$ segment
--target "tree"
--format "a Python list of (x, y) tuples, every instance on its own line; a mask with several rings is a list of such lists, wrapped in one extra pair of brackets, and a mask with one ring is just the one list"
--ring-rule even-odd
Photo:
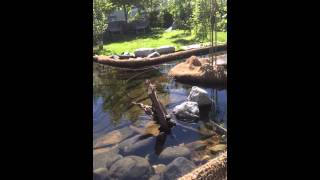
[(111, 0), (93, 0), (93, 45), (101, 44), (99, 43), (102, 42), (104, 32), (107, 27), (107, 17), (108, 15), (111, 11), (112, 5), (110, 1)]
[(122, 8), (125, 18), (125, 21), (127, 24), (128, 20), (128, 13), (132, 6), (136, 6), (140, 4), (140, 1), (138, 0), (111, 0), (112, 3), (117, 7)]

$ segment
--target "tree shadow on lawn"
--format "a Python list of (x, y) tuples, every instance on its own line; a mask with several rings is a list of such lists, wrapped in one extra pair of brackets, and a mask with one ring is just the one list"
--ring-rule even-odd
[(175, 43), (183, 46), (193, 44), (198, 43), (200, 42), (195, 39), (185, 40), (187, 39), (178, 39), (172, 42), (174, 42)]
[(183, 33), (175, 35), (171, 37), (169, 38), (171, 39), (181, 39), (191, 35), (191, 33)]
[(107, 44), (115, 42), (119, 43), (136, 40), (137, 39), (142, 39), (149, 38), (156, 39), (161, 38), (162, 34), (164, 33), (164, 29), (151, 29), (153, 30), (149, 30), (144, 33), (145, 32), (140, 32), (137, 34), (134, 32), (129, 32), (125, 34), (114, 34), (108, 35), (106, 33), (104, 40), (104, 44)]

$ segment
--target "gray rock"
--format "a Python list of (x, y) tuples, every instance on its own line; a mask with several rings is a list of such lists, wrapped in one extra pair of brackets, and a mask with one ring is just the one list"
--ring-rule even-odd
[(191, 154), (191, 152), (188, 148), (181, 146), (174, 146), (172, 147), (168, 147), (166, 148), (160, 153), (158, 161), (160, 163), (167, 164), (169, 163), (178, 157), (181, 157), (190, 158)]
[(173, 46), (162, 46), (158, 48), (157, 47), (156, 51), (161, 54), (166, 54), (175, 52), (175, 47)]
[(140, 139), (138, 138), (142, 135), (136, 135), (132, 137), (125, 140), (118, 144), (118, 146), (121, 154), (122, 153), (123, 153), (125, 149), (126, 149), (137, 141)]
[(124, 180), (147, 180), (152, 176), (153, 172), (152, 168), (147, 160), (141, 157), (135, 156), (128, 156), (119, 160), (112, 165), (109, 171), (109, 175), (111, 179)]
[(99, 168), (95, 170), (94, 169), (93, 176), (93, 180), (109, 180), (108, 171), (106, 168)]
[(135, 50), (135, 52), (134, 53), (136, 57), (145, 57), (154, 52), (155, 52), (155, 49), (153, 48), (142, 48)]
[(93, 169), (104, 168), (108, 166), (109, 168), (110, 164), (110, 163), (114, 162), (120, 158), (122, 157), (116, 152), (118, 151), (107, 151), (109, 152), (104, 152), (97, 154), (93, 155)]
[(157, 52), (154, 52), (150, 54), (146, 57), (150, 58), (159, 57), (161, 55)]
[(173, 112), (178, 119), (190, 122), (191, 120), (191, 122), (199, 118), (199, 109), (198, 104), (197, 102), (187, 101), (179, 105), (175, 106), (172, 112)]
[(161, 176), (159, 175), (154, 175), (150, 177), (149, 180), (161, 180)]
[(165, 171), (163, 176), (164, 178), (164, 180), (171, 180), (176, 179), (188, 173), (196, 167), (196, 165), (191, 161), (183, 157), (178, 157), (168, 165)]
[(154, 170), (155, 174), (160, 174), (164, 172), (166, 167), (166, 165), (162, 164), (157, 164), (159, 165), (154, 165), (152, 166)]
[(197, 102), (199, 106), (207, 105), (211, 105), (212, 101), (208, 94), (209, 93), (205, 90), (196, 86), (193, 86), (188, 97), (187, 98), (188, 102), (189, 101)]
[(120, 57), (116, 55), (112, 55), (111, 58), (115, 59), (119, 59)]
[(108, 156), (106, 159), (106, 168), (108, 168), (109, 169), (114, 163), (124, 157), (118, 154), (116, 154), (114, 155)]
[(146, 152), (150, 152), (154, 150), (154, 145), (156, 141), (156, 138), (152, 136), (145, 139), (139, 140), (138, 140), (128, 146), (124, 148), (123, 154), (126, 155), (135, 155), (142, 156), (146, 154)]

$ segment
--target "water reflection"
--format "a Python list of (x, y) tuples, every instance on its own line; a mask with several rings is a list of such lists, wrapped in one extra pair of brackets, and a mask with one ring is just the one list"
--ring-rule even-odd
[[(116, 128), (127, 123), (132, 123), (136, 125), (143, 124), (141, 121), (147, 121), (149, 120), (143, 111), (137, 106), (132, 104), (133, 101), (150, 105), (151, 103), (147, 95), (147, 89), (145, 83), (145, 79), (150, 79), (151, 82), (156, 85), (157, 93), (162, 104), (168, 109), (168, 113), (171, 113), (173, 107), (184, 101), (188, 95), (193, 85), (188, 85), (176, 82), (165, 74), (178, 62), (172, 62), (174, 63), (159, 66), (158, 68), (145, 69), (141, 71), (133, 71), (123, 70), (107, 67), (102, 68), (102, 66), (94, 63), (93, 84), (93, 109), (94, 115), (93, 119), (94, 129), (94, 137)], [(203, 109), (199, 112), (202, 114), (200, 119), (204, 122), (207, 122), (215, 118), (219, 122), (221, 121), (226, 122), (227, 93), (225, 88), (209, 87), (204, 87), (208, 92), (210, 96), (215, 97), (215, 93), (212, 89), (217, 89), (217, 105), (213, 108)], [(165, 144), (170, 143), (172, 138), (164, 137), (160, 136), (158, 142), (166, 141)], [(179, 130), (174, 132), (186, 135)], [(208, 111), (210, 112), (208, 116), (204, 116)], [(181, 129), (185, 131), (191, 131), (184, 128)], [(199, 126), (194, 126), (195, 128), (199, 128)]]

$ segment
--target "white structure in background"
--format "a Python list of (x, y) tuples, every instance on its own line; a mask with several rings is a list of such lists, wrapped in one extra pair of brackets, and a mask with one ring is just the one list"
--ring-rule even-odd
[[(108, 20), (109, 22), (116, 21), (125, 21), (125, 16), (123, 11), (121, 10), (117, 10), (113, 12), (109, 15), (109, 20)], [(137, 7), (133, 7), (131, 11), (130, 11), (128, 15), (128, 20), (130, 17), (134, 17), (138, 12), (138, 8)], [(168, 4), (168, 0), (162, 0), (162, 3), (165, 8)], [(160, 6), (158, 6), (157, 10), (160, 10)], [(142, 11), (141, 11), (142, 13), (144, 12)]]
[[(123, 11), (121, 10), (117, 10), (113, 12), (109, 15), (109, 17), (108, 21), (110, 22), (115, 21), (125, 21), (125, 16)], [(130, 12), (128, 15), (128, 19), (130, 17), (134, 17), (138, 12), (138, 8), (134, 7)]]

